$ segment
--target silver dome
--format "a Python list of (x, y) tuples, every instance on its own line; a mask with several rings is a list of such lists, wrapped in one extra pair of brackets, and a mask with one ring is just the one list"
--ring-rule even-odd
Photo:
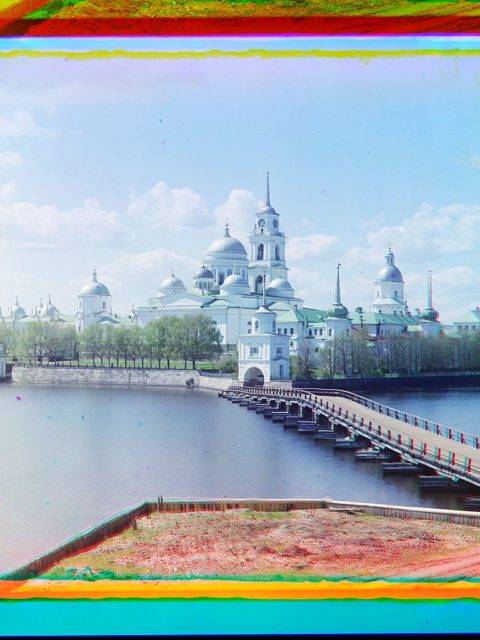
[(240, 258), (247, 259), (247, 253), (242, 243), (238, 240), (230, 236), (228, 224), (226, 225), (224, 237), (215, 240), (209, 247), (207, 251), (207, 255), (210, 256), (226, 255), (233, 258)]
[(200, 268), (200, 269), (195, 276), (195, 279), (204, 279), (208, 278), (210, 279), (214, 279), (214, 276), (212, 272), (209, 268), (204, 265)]
[(382, 281), (399, 282), (403, 282), (403, 278), (401, 273), (399, 269), (394, 265), (390, 264), (385, 266), (379, 271), (378, 279)]
[(97, 281), (97, 274), (95, 269), (92, 275), (92, 281), (83, 286), (79, 294), (80, 296), (93, 295), (110, 296), (109, 289), (102, 283)]
[(268, 295), (280, 297), (293, 297), (294, 291), (288, 280), (278, 277), (271, 281), (269, 286), (266, 291), (267, 296)]
[(250, 289), (247, 281), (241, 275), (237, 274), (231, 274), (226, 278), (221, 286), (221, 291), (223, 292), (248, 293)]
[(25, 318), (27, 314), (26, 313), (23, 307), (20, 306), (17, 297), (15, 304), (11, 309), (11, 317), (15, 319), (20, 319)]
[(164, 291), (187, 290), (182, 280), (176, 276), (172, 270), (171, 276), (163, 280), (160, 286), (160, 290)]
[(42, 307), (40, 314), (43, 317), (49, 317), (53, 318), (59, 315), (59, 311), (58, 309), (51, 301), (50, 295), (48, 299), (48, 304)]

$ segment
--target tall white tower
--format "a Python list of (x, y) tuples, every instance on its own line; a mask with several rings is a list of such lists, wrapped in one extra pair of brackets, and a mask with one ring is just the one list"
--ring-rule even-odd
[(261, 384), (275, 380), (288, 380), (290, 375), (289, 366), (289, 336), (277, 333), (276, 328), (276, 314), (265, 306), (265, 296), (264, 304), (252, 314), (252, 333), (240, 335), (238, 341), (238, 381), (245, 384)]
[(270, 198), (269, 173), (267, 171), (266, 188), (266, 199), (265, 206), (256, 214), (254, 231), (249, 235), (250, 247), (249, 280), (252, 290), (258, 294), (262, 294), (263, 284), (263, 276), (265, 276), (265, 286), (269, 286), (271, 281), (277, 278), (287, 279), (287, 269), (285, 259), (285, 235), (280, 230), (279, 215), (271, 205)]
[(389, 249), (385, 257), (385, 264), (378, 274), (378, 278), (375, 282), (375, 298), (373, 304), (374, 311), (385, 313), (403, 312), (405, 306), (404, 293), (404, 283), (402, 275), (395, 263), (395, 258), (390, 245)]

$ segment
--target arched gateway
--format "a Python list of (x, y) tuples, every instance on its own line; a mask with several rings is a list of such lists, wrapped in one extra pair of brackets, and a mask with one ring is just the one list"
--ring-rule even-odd
[(244, 376), (243, 381), (246, 386), (263, 386), (264, 382), (264, 375), (262, 371), (257, 367), (251, 367), (246, 370)]

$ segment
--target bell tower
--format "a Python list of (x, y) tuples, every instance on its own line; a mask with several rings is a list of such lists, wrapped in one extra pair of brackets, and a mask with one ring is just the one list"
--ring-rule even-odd
[(285, 259), (285, 235), (280, 230), (280, 224), (279, 215), (272, 206), (270, 200), (269, 171), (266, 175), (266, 197), (265, 206), (256, 213), (254, 229), (249, 236), (250, 248), (249, 279), (252, 291), (261, 294), (263, 287), (263, 278), (265, 274), (265, 284), (268, 288), (271, 281), (277, 278), (287, 279), (287, 269)]

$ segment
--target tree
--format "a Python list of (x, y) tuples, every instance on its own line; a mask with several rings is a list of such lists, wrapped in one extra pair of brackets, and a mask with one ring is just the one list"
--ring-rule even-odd
[(193, 315), (181, 318), (176, 322), (172, 338), (175, 342), (175, 346), (176, 354), (183, 359), (186, 369), (188, 360), (192, 362), (192, 368), (196, 368), (196, 364), (198, 360), (218, 357), (223, 352), (222, 343), (222, 336), (215, 323), (210, 319), (202, 315)]
[(160, 367), (162, 358), (166, 357), (167, 347), (167, 342), (169, 338), (168, 318), (161, 318), (159, 319), (155, 319), (148, 323), (145, 330), (147, 347), (148, 347), (151, 358), (155, 358), (158, 363), (158, 367)]
[(131, 355), (132, 351), (131, 328), (122, 326), (115, 329), (113, 334), (114, 342), (114, 349), (115, 355), (117, 362), (117, 367), (119, 364), (119, 359), (123, 357), (125, 368), (127, 365), (127, 360)]
[(96, 365), (96, 358), (100, 356), (103, 361), (104, 329), (101, 325), (95, 324), (82, 331), (80, 335), (80, 350), (82, 354), (92, 359), (94, 368)]
[(305, 380), (309, 380), (314, 377), (315, 369), (318, 364), (318, 360), (315, 355), (311, 339), (305, 338), (298, 342), (297, 354), (295, 366), (295, 372), (294, 374), (296, 379)]

